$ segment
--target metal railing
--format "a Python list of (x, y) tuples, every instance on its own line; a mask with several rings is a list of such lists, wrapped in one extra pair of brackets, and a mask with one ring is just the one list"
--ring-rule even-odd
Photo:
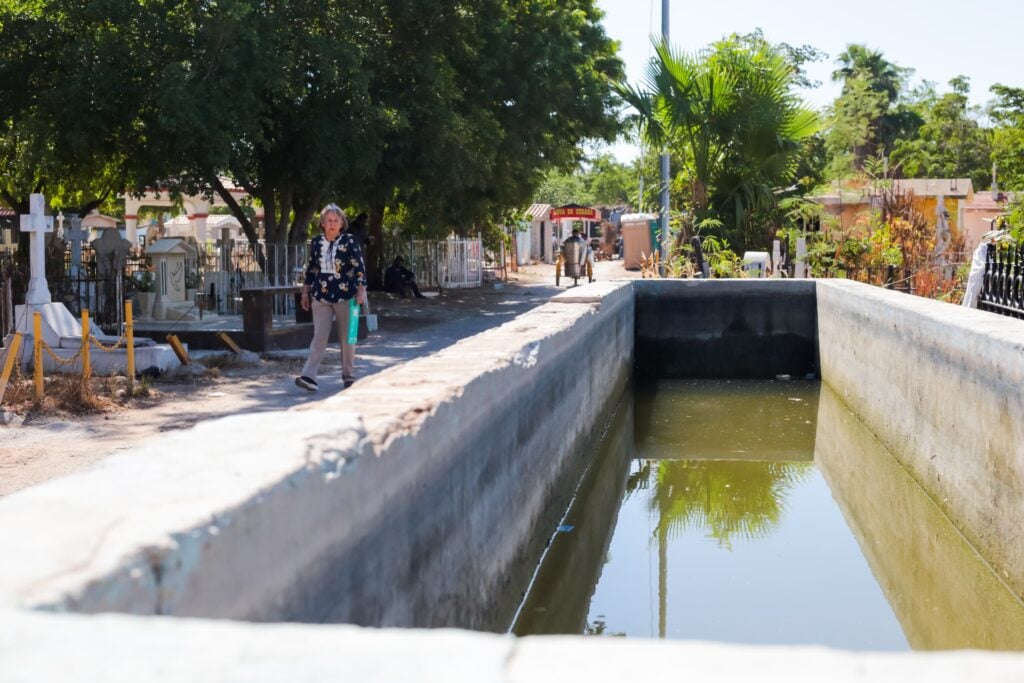
[(1024, 245), (1014, 246), (990, 243), (987, 250), (982, 289), (978, 299), (978, 309), (1016, 318), (1024, 318), (1024, 263)]
[[(198, 268), (201, 280), (205, 308), (223, 315), (241, 314), (241, 289), (248, 288), (293, 285), (301, 282), (309, 247), (305, 244), (281, 244), (259, 241), (258, 247), (262, 260), (248, 241), (218, 241), (200, 249)], [(275, 313), (285, 315), (294, 314), (294, 298), (282, 296), (275, 298)]]
[(390, 264), (395, 255), (404, 256), (408, 268), (415, 274), (417, 283), (421, 290), (437, 290), (449, 288), (467, 288), (482, 286), (484, 266), (482, 240), (454, 238), (446, 240), (419, 240), (397, 241), (388, 244), (388, 253), (385, 267)]

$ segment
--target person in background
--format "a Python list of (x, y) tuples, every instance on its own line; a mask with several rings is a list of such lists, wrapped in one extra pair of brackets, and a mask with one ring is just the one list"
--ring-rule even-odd
[(414, 273), (410, 270), (404, 267), (404, 260), (402, 256), (396, 256), (391, 265), (386, 269), (384, 277), (384, 285), (385, 291), (392, 293), (396, 293), (404, 297), (408, 296), (410, 291), (417, 298), (425, 298), (417, 286)]
[(356, 240), (365, 257), (365, 252), (371, 241), (367, 222), (369, 216), (365, 213), (359, 213), (349, 226), (347, 230)]
[(359, 304), (366, 304), (366, 270), (361, 248), (356, 238), (346, 231), (347, 221), (344, 212), (335, 204), (329, 204), (320, 212), (320, 224), (323, 234), (315, 237), (311, 242), (300, 303), (304, 310), (311, 311), (314, 329), (309, 355), (299, 376), (295, 381), (296, 385), (309, 391), (318, 391), (317, 374), (329, 340), (332, 321), (336, 324), (342, 359), (342, 376), (345, 389), (354, 383), (355, 347), (347, 341), (352, 298)]

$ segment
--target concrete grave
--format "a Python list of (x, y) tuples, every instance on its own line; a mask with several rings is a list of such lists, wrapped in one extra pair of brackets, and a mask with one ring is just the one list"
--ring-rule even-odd
[(176, 238), (164, 238), (155, 242), (147, 248), (147, 254), (151, 256), (156, 273), (156, 293), (152, 314), (153, 320), (198, 320), (198, 312), (193, 301), (188, 301), (186, 294), (186, 275), (190, 267), (194, 267), (197, 257), (197, 250), (186, 241)]

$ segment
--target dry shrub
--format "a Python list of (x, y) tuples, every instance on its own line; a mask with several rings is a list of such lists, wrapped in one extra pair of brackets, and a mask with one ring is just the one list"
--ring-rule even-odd
[(44, 398), (40, 401), (35, 398), (35, 389), (32, 376), (19, 373), (9, 381), (3, 400), (4, 408), (19, 414), (50, 415), (80, 415), (111, 412), (125, 405), (133, 398), (154, 398), (157, 394), (150, 387), (148, 381), (136, 382), (134, 392), (130, 392), (127, 378), (121, 376), (93, 377), (86, 381), (79, 375), (52, 374), (44, 378)]
[(52, 398), (62, 411), (74, 414), (83, 414), (103, 412), (113, 409), (116, 405), (111, 396), (96, 391), (97, 387), (92, 386), (98, 382), (96, 378), (85, 379), (78, 375), (53, 375), (47, 379), (45, 389), (46, 395)]

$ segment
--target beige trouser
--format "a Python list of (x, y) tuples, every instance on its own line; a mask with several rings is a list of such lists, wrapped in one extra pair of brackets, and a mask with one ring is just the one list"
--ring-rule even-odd
[(301, 372), (302, 376), (316, 379), (318, 370), (328, 344), (332, 319), (335, 321), (341, 348), (342, 362), (342, 379), (354, 379), (355, 344), (347, 344), (350, 310), (350, 301), (341, 301), (334, 304), (311, 299), (310, 303), (314, 330), (308, 358)]

